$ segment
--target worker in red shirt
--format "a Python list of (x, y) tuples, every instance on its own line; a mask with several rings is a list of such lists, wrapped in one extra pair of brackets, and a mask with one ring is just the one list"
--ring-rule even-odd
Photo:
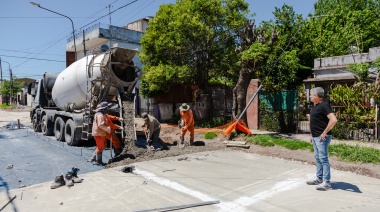
[(185, 103), (184, 103), (180, 106), (181, 124), (181, 136), (180, 134), (181, 145), (185, 146), (184, 145), (184, 138), (187, 131), (190, 133), (190, 146), (194, 145), (194, 119), (192, 111), (189, 105)]

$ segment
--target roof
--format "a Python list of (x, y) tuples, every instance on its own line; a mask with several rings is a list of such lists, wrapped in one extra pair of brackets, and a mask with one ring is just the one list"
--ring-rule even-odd
[(358, 81), (358, 79), (353, 76), (337, 76), (335, 77), (325, 77), (313, 78), (309, 78), (302, 81), (305, 83), (327, 83), (340, 82), (338, 83), (353, 82)]
[(35, 79), (27, 78), (18, 78), (14, 80), (18, 82), (23, 82), (27, 84), (32, 83), (30, 82), (35, 82), (36, 80)]

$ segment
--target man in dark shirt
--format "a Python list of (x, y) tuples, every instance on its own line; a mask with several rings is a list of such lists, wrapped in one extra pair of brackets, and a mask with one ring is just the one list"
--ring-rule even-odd
[(309, 185), (317, 185), (316, 190), (327, 190), (331, 188), (330, 177), (330, 166), (328, 158), (328, 146), (332, 139), (331, 130), (337, 122), (337, 119), (328, 103), (323, 101), (324, 99), (324, 89), (320, 87), (316, 87), (310, 90), (310, 101), (314, 103), (314, 107), (310, 114), (310, 128), (312, 136), (310, 141), (313, 145), (314, 149), (314, 154), (316, 161), (316, 174), (315, 179), (305, 182)]

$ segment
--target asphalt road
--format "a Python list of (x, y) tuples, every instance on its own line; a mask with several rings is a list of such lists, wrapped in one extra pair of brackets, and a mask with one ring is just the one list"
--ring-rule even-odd
[[(65, 175), (71, 167), (76, 167), (80, 169), (79, 174), (82, 174), (99, 170), (104, 169), (103, 167), (91, 164), (87, 161), (91, 156), (95, 149), (94, 145), (75, 147), (69, 146), (64, 142), (57, 141), (54, 136), (44, 136), (40, 133), (37, 133), (30, 129), (26, 128), (24, 129), (0, 129), (0, 186), (0, 190), (7, 189), (13, 189), (21, 187), (49, 181), (53, 182), (56, 176)], [(110, 158), (110, 150), (106, 149), (103, 154), (103, 162), (107, 162)], [(8, 167), (13, 166), (13, 168)]]

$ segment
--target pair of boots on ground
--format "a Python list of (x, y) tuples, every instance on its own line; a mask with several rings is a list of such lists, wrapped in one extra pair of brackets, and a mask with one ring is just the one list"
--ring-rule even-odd
[[(89, 162), (95, 162), (95, 166), (96, 165), (104, 166), (108, 164), (104, 163), (103, 164), (102, 157), (102, 152), (100, 153), (96, 153), (96, 150), (95, 150), (92, 156), (89, 160), (86, 161)], [(120, 149), (114, 149), (115, 157), (116, 157), (122, 153), (123, 149), (119, 148)]]
[(55, 189), (62, 186), (66, 185), (69, 187), (73, 186), (75, 182), (76, 183), (80, 183), (84, 180), (83, 179), (78, 177), (77, 175), (80, 169), (75, 167), (73, 167), (66, 173), (65, 178), (63, 175), (57, 176), (56, 176), (54, 181), (52, 185), (51, 184), (51, 189)]

